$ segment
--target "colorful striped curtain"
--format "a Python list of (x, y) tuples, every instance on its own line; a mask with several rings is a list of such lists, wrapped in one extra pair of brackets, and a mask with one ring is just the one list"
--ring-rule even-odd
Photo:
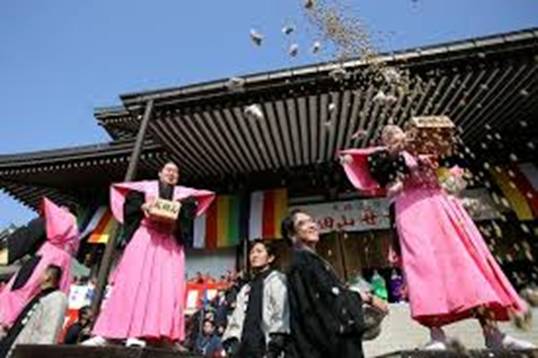
[(286, 187), (278, 189), (263, 191), (256, 191), (251, 194), (249, 224), (249, 239), (266, 238), (274, 239), (281, 238), (280, 229), (281, 222), (286, 215), (288, 208), (288, 196)]
[(114, 235), (116, 225), (110, 209), (106, 206), (100, 206), (94, 213), (82, 234), (80, 235), (81, 239), (89, 236), (88, 243), (99, 244), (103, 244), (108, 242), (108, 239)]
[[(490, 173), (496, 183), (508, 201), (512, 209), (516, 214), (519, 220), (533, 220), (534, 218), (533, 211), (529, 205), (526, 194), (521, 192), (514, 180), (516, 178), (511, 178), (508, 172), (508, 168), (490, 168)], [(515, 173), (519, 171), (511, 169)]]
[(82, 207), (79, 206), (77, 212), (77, 224), (80, 232), (81, 231), (85, 231), (89, 224), (93, 216), (95, 207), (93, 210), (90, 206)]
[(246, 222), (246, 210), (241, 195), (219, 195), (210, 206), (204, 215), (197, 217), (194, 222), (194, 247), (210, 249), (229, 247), (238, 245), (246, 230), (242, 229), (242, 223)]
[(90, 236), (87, 243), (101, 244), (105, 244), (110, 240), (108, 239), (113, 239), (117, 227), (111, 211), (108, 207), (107, 209), (99, 221), (95, 229)]
[(533, 213), (534, 218), (538, 218), (538, 171), (535, 166), (531, 163), (527, 163), (519, 165), (513, 165), (509, 168), (514, 174), (512, 180), (517, 188), (524, 196), (527, 202)]

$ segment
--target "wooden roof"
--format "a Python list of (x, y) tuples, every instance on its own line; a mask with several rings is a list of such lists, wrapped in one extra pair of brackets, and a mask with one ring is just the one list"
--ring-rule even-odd
[[(155, 110), (150, 123), (150, 133), (189, 174), (199, 178), (246, 174), (292, 168), (334, 161), (336, 152), (342, 148), (367, 146), (377, 136), (382, 126), (391, 121), (402, 124), (415, 115), (447, 115), (461, 127), (465, 143), (477, 150), (486, 133), (484, 127), (501, 133), (520, 122), (533, 123), (538, 113), (538, 29), (529, 30), (445, 44), (379, 56), (377, 60), (388, 66), (408, 70), (412, 77), (420, 77), (423, 83), (413, 85), (405, 94), (393, 93), (397, 101), (389, 104), (374, 101), (380, 85), (370, 78), (369, 64), (362, 60), (350, 61), (340, 64), (329, 63), (245, 76), (241, 90), (229, 90), (228, 79), (195, 85), (122, 95), (123, 108), (132, 115), (119, 120), (102, 119), (100, 124), (112, 131), (118, 128), (131, 129), (134, 134), (139, 124), (144, 103), (151, 98), (155, 101)], [(263, 113), (263, 120), (253, 120), (244, 116), (244, 109), (251, 104), (259, 105)], [(335, 81), (330, 73), (341, 66), (351, 75), (345, 81)], [(365, 131), (363, 137), (352, 137), (359, 130)]]
[[(104, 127), (115, 141), (106, 144), (33, 153), (0, 156), (0, 187), (24, 203), (33, 206), (42, 194), (64, 200), (73, 200), (80, 195), (80, 187), (105, 185), (122, 178), (147, 99), (155, 100), (154, 111), (150, 120), (148, 139), (143, 156), (141, 174), (153, 173), (168, 158), (178, 162), (187, 180), (209, 186), (224, 182), (234, 184), (246, 178), (258, 178), (277, 182), (293, 176), (304, 178), (314, 169), (332, 173), (337, 167), (335, 154), (339, 149), (368, 146), (387, 122), (402, 124), (415, 115), (448, 115), (461, 128), (463, 141), (476, 155), (500, 160), (515, 152), (520, 159), (536, 159), (538, 104), (538, 29), (534, 28), (516, 32), (455, 42), (381, 55), (376, 60), (384, 66), (409, 71), (410, 77), (422, 79), (412, 83), (406, 93), (396, 92), (377, 82), (370, 64), (360, 59), (337, 64), (327, 63), (243, 76), (243, 85), (231, 87), (228, 79), (180, 87), (120, 95), (122, 106), (96, 109), (95, 114), (98, 124)], [(243, 111), (252, 103), (260, 107), (263, 117), (257, 119), (247, 118)], [(375, 100), (379, 88), (396, 97), (391, 104)], [(347, 77), (336, 82), (333, 75), (338, 68), (344, 68)], [(354, 136), (360, 130), (364, 135)]]
[[(66, 203), (79, 201), (81, 197), (93, 195), (95, 188), (107, 187), (111, 182), (122, 180), (134, 145), (134, 140), (124, 140), (116, 142), (54, 150), (12, 155), (0, 155), (0, 186), (3, 190), (16, 199), (33, 208), (37, 208), (41, 197), (46, 196), (60, 203)], [(167, 157), (160, 145), (148, 141), (142, 154), (140, 169), (141, 174), (148, 173), (156, 173)]]

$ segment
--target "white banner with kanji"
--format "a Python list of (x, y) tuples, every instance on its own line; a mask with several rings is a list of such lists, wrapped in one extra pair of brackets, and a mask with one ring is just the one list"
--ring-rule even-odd
[[(374, 199), (361, 199), (316, 204), (298, 205), (291, 206), (289, 210), (296, 209), (300, 209), (304, 210), (314, 217), (320, 228), (320, 233), (328, 233), (334, 231), (365, 231), (375, 229), (390, 229), (389, 214), (389, 201), (385, 198), (376, 198)], [(483, 188), (479, 188), (464, 191), (461, 199), (470, 216), (476, 221), (496, 219), (499, 218), (499, 213), (487, 190)]]
[(387, 229), (390, 227), (388, 206), (388, 199), (367, 199), (365, 200), (354, 200), (295, 206), (289, 209), (299, 208), (306, 211), (313, 216), (319, 225), (321, 233), (328, 233), (334, 231), (363, 231), (375, 229)]

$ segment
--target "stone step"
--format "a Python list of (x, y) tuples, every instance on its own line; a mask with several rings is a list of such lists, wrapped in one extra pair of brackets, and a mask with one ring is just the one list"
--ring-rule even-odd
[(538, 350), (514, 351), (502, 350), (498, 351), (490, 350), (470, 350), (464, 353), (448, 352), (415, 351), (403, 351), (391, 353), (384, 355), (378, 356), (378, 358), (460, 358), (464, 357), (473, 358), (538, 358)]
[[(429, 341), (429, 334), (428, 330), (411, 319), (409, 307), (407, 304), (391, 304), (389, 314), (382, 323), (382, 329), (381, 333), (375, 340), (364, 342), (364, 349), (366, 357), (372, 357), (381, 356), (395, 352), (405, 352), (412, 351), (422, 346)], [(445, 330), (448, 336), (458, 339), (467, 349), (471, 350), (484, 349), (484, 341), (481, 328), (477, 320), (469, 319), (446, 326)], [(534, 308), (533, 313), (534, 319), (532, 328), (528, 331), (522, 331), (516, 328), (510, 323), (500, 323), (499, 326), (501, 330), (517, 338), (524, 339), (533, 343), (538, 346), (538, 309)]]

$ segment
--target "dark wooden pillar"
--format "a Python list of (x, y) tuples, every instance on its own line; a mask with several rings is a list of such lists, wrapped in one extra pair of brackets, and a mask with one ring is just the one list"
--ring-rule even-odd
[[(117, 222), (106, 245), (105, 250), (98, 273), (98, 278), (95, 295), (92, 305), (93, 311), (97, 317), (99, 311), (107, 283), (108, 276), (114, 255), (116, 239), (119, 232)], [(153, 107), (153, 100), (149, 100), (146, 105), (144, 115), (139, 129), (137, 135), (134, 147), (129, 162), (128, 168), (123, 181), (131, 181), (135, 178), (141, 153), (143, 148), (144, 140)]]

